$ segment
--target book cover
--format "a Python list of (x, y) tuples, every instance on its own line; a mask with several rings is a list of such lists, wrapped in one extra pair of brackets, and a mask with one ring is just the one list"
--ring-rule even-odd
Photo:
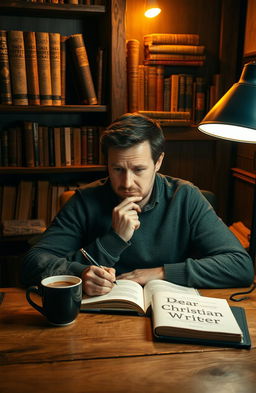
[(0, 103), (3, 104), (12, 104), (12, 100), (11, 81), (9, 63), (9, 58), (7, 40), (7, 35), (6, 31), (2, 30), (0, 30)]
[(74, 34), (69, 37), (69, 40), (78, 76), (80, 83), (79, 87), (82, 95), (82, 100), (83, 104), (88, 104), (93, 105), (97, 104), (97, 99), (96, 95), (93, 81), (90, 68), (88, 57), (86, 48), (82, 34)]
[(251, 344), (245, 314), (243, 309), (239, 307), (230, 307), (225, 299), (186, 295), (178, 293), (163, 292), (159, 292), (152, 295), (152, 314), (153, 332), (156, 339), (163, 341), (181, 342), (188, 343), (233, 347), (249, 348)]
[(39, 84), (38, 71), (37, 56), (36, 43), (36, 39), (35, 32), (24, 32), (24, 41), (25, 53), (26, 69), (27, 77), (28, 99), (30, 105), (40, 105)]
[(16, 31), (12, 30), (7, 32), (8, 42), (8, 47), (10, 66), (11, 83), (12, 89), (12, 94), (13, 104), (18, 105), (28, 105), (27, 77), (26, 73), (25, 52), (24, 43), (23, 31)]
[(40, 101), (40, 105), (52, 105), (52, 89), (51, 78), (50, 57), (50, 53), (49, 32), (36, 32), (36, 43), (37, 49), (38, 69), (39, 79)]

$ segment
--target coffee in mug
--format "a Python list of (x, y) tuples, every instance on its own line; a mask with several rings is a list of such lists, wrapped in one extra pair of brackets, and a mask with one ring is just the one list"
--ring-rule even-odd
[[(45, 316), (51, 324), (58, 326), (65, 326), (74, 322), (79, 312), (82, 298), (82, 281), (79, 277), (67, 275), (61, 275), (57, 276), (53, 276), (42, 279), (40, 287), (32, 286), (27, 289), (26, 293), (26, 297), (28, 301), (34, 308)], [(35, 303), (30, 296), (32, 292), (42, 297), (42, 306)]]

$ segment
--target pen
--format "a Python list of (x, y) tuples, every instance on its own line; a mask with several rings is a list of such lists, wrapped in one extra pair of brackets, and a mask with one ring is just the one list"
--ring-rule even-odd
[[(83, 248), (80, 249), (80, 250), (82, 254), (91, 264), (96, 265), (96, 266), (101, 268), (102, 270), (103, 268), (89, 253)], [(112, 283), (117, 284), (117, 282), (115, 281)]]

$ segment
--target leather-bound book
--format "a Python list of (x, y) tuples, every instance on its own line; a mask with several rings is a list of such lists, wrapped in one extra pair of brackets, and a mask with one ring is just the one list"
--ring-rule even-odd
[(27, 83), (28, 95), (29, 105), (40, 105), (39, 85), (38, 70), (37, 57), (35, 32), (24, 32), (25, 59), (26, 63)]
[(11, 80), (10, 77), (9, 60), (8, 49), (7, 40), (7, 36), (6, 31), (2, 30), (0, 30), (0, 104), (12, 104)]
[(51, 78), (52, 88), (52, 104), (55, 105), (61, 105), (61, 55), (60, 38), (60, 34), (58, 33), (49, 33), (50, 53)]
[(39, 86), (40, 92), (40, 105), (52, 105), (52, 87), (51, 80), (50, 57), (49, 33), (45, 32), (36, 32), (37, 55), (38, 61)]

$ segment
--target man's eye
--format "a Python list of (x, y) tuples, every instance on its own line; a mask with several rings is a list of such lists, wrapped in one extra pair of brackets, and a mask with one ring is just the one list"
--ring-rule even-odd
[(122, 170), (122, 168), (113, 168), (113, 170), (117, 172), (121, 172)]
[(135, 172), (141, 172), (145, 169), (143, 168), (137, 168), (136, 167)]

